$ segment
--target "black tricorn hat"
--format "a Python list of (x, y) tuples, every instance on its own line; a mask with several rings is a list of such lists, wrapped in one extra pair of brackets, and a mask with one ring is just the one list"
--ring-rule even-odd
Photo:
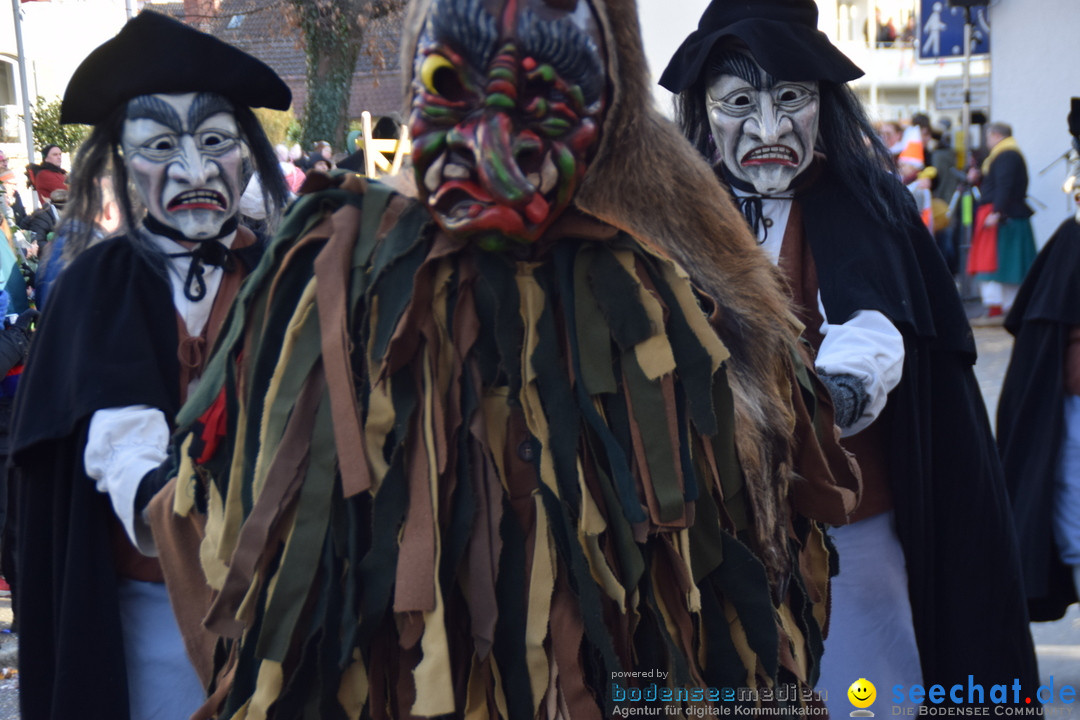
[(755, 60), (768, 72), (779, 79), (798, 81), (826, 80), (840, 84), (855, 79), (865, 74), (830, 42), (827, 36), (817, 29), (818, 10), (814, 0), (713, 0), (703, 13), (696, 30), (689, 35), (675, 53), (661, 77), (659, 84), (674, 93), (680, 93), (694, 83), (713, 49), (720, 40), (727, 37), (739, 38), (748, 46)]
[(122, 103), (137, 96), (160, 93), (215, 92), (242, 106), (287, 110), (291, 103), (291, 90), (267, 64), (233, 46), (160, 13), (144, 10), (124, 26), (117, 35), (91, 52), (77, 68), (66, 89), (61, 108), (61, 123), (95, 124), (105, 119)]
[(1069, 131), (1072, 136), (1080, 139), (1080, 97), (1071, 97), (1071, 109), (1068, 118)]

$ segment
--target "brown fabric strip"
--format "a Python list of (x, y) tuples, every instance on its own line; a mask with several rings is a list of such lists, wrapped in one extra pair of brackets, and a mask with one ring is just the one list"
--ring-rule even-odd
[(828, 437), (820, 437), (815, 428), (797, 380), (792, 378), (792, 405), (796, 417), (795, 440), (793, 459), (798, 470), (791, 487), (793, 507), (800, 514), (812, 519), (835, 525), (847, 524), (858, 503), (862, 488), (860, 471), (853, 456), (842, 447), (832, 419), (832, 408), (826, 391), (811, 370), (811, 378), (817, 388), (818, 408), (821, 419), (822, 434), (828, 433)]
[[(416, 412), (413, 416), (410, 431), (410, 447), (405, 450), (408, 460), (408, 508), (400, 537), (394, 596), (394, 613), (414, 611), (432, 612), (435, 608), (435, 516), (430, 493), (429, 469), (431, 461), (424, 446), (423, 412)], [(426, 403), (432, 390), (416, 378), (421, 402)]]
[(567, 583), (567, 572), (562, 567), (557, 578), (555, 592), (552, 599), (551, 616), (551, 636), (552, 650), (559, 668), (559, 683), (574, 720), (601, 720), (602, 716), (600, 709), (584, 682), (584, 673), (580, 663), (580, 648), (584, 633), (584, 624), (578, 613), (577, 603)]
[(199, 558), (199, 548), (204, 535), (205, 516), (194, 512), (183, 518), (172, 512), (177, 481), (174, 476), (154, 498), (148, 507), (151, 528), (170, 599), (187, 652), (204, 688), (209, 687), (213, 677), (213, 656), (216, 639), (201, 623), (211, 605), (212, 591), (207, 584)]
[(351, 343), (348, 316), (348, 288), (353, 250), (358, 237), (362, 213), (355, 206), (345, 205), (331, 216), (331, 237), (315, 260), (314, 267), (317, 280), (316, 293), (321, 335), (323, 360), (330, 389), (331, 411), (344, 496), (348, 498), (371, 489), (372, 479), (364, 448), (361, 416), (350, 358)]
[(493, 645), (496, 624), (498, 619), (498, 605), (496, 594), (499, 559), (502, 547), (499, 530), (502, 518), (502, 501), (503, 489), (492, 461), (478, 443), (470, 443), (473, 453), (472, 465), (474, 469), (473, 486), (476, 508), (467, 550), (468, 560), (465, 576), (470, 622), (476, 656), (481, 662), (487, 659)]
[(235, 615), (249, 591), (257, 571), (280, 540), (285, 528), (281, 527), (281, 521), (292, 504), (303, 482), (310, 451), (310, 432), (326, 385), (321, 363), (317, 363), (301, 390), (267, 474), (263, 489), (244, 524), (231, 559), (229, 571), (221, 591), (208, 612), (205, 623), (210, 630), (225, 637), (239, 638), (245, 624)]

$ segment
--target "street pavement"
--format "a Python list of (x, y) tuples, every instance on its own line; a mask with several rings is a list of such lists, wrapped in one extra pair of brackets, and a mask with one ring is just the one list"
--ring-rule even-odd
[[(1070, 685), (1080, 693), (1080, 610), (1074, 604), (1063, 619), (1052, 623), (1032, 623), (1032, 631), (1039, 662), (1041, 682), (1048, 687), (1053, 686), (1058, 693), (1064, 685)], [(999, 324), (974, 328), (975, 339), (979, 350), (979, 358), (975, 371), (991, 420), (995, 417), (997, 402), (1012, 346), (1011, 337)], [(17, 667), (17, 638), (9, 632), (11, 623), (10, 599), (0, 597), (0, 676), (6, 668)], [(17, 704), (18, 696), (18, 676), (6, 679), (0, 677), (0, 720), (17, 720), (19, 716)], [(1055, 714), (1064, 716), (1073, 714), (1071, 706), (1054, 704)], [(994, 628), (987, 627), (986, 631), (993, 634)], [(1075, 714), (1080, 715), (1080, 708)]]

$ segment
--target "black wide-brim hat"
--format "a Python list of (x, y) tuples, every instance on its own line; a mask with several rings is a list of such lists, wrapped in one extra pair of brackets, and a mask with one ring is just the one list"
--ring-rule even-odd
[(1070, 112), (1068, 116), (1069, 133), (1076, 138), (1080, 139), (1080, 97), (1071, 97)]
[(680, 93), (695, 82), (714, 47), (723, 39), (733, 37), (743, 41), (761, 67), (777, 79), (797, 81), (829, 81), (839, 84), (861, 77), (864, 73), (830, 42), (827, 36), (817, 29), (818, 10), (813, 0), (713, 0), (703, 14), (696, 30), (687, 37), (675, 53), (662, 75), (659, 84), (674, 93)]
[(291, 91), (281, 78), (265, 63), (235, 47), (160, 13), (144, 10), (126, 24), (117, 35), (91, 52), (77, 68), (66, 89), (61, 108), (61, 123), (95, 124), (105, 119), (122, 103), (142, 95), (164, 93), (214, 92), (241, 106), (287, 110), (291, 103)]

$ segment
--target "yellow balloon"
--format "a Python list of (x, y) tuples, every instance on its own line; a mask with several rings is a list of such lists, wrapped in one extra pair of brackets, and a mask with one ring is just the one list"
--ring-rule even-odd
[(872, 683), (864, 678), (860, 678), (850, 686), (847, 693), (850, 702), (857, 708), (866, 708), (873, 704), (876, 698), (876, 688)]

